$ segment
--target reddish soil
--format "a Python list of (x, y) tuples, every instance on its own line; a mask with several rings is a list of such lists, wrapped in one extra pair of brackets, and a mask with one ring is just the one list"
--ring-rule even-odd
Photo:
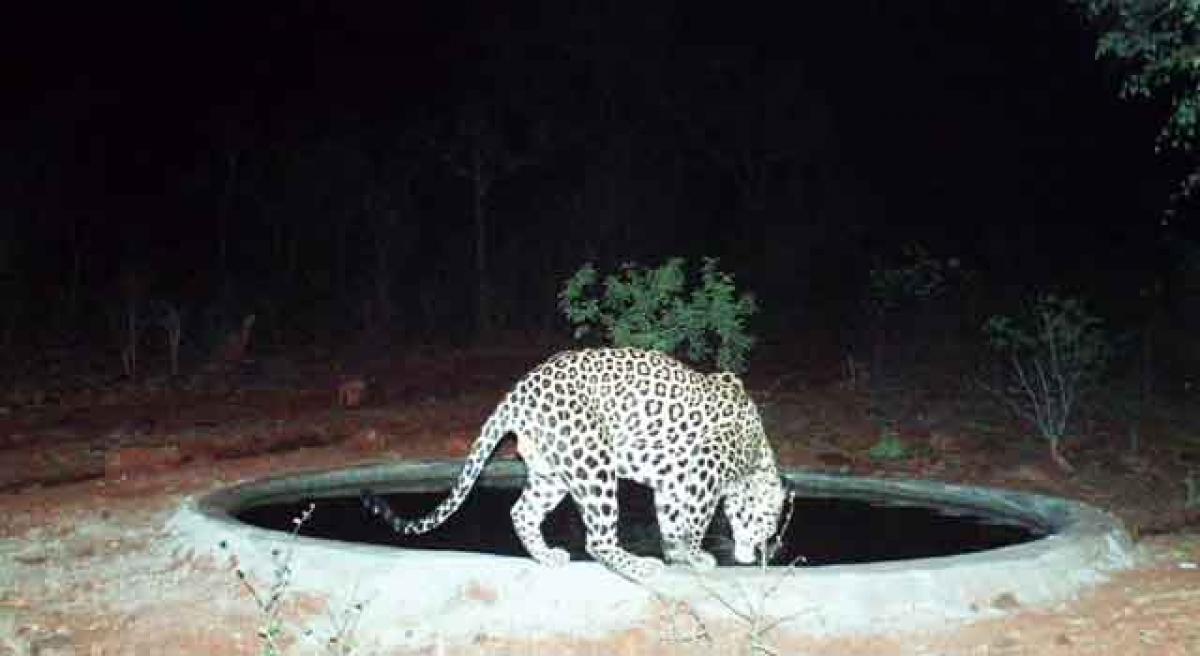
[[(339, 376), (311, 374), (306, 389), (190, 392), (147, 385), (56, 395), (53, 403), (8, 403), (0, 414), (0, 655), (129, 654), (261, 654), (260, 614), (228, 563), (173, 554), (162, 548), (162, 525), (184, 497), (253, 477), (387, 459), (461, 456), (487, 413), (513, 379), (546, 351), (411, 357), (375, 368), (376, 383), (387, 391), (348, 411), (335, 406)], [(895, 413), (899, 434), (914, 454), (903, 462), (879, 463), (867, 454), (880, 436), (866, 393), (848, 388), (838, 376), (797, 378), (761, 370), (749, 380), (784, 464), (877, 476), (918, 477), (1052, 493), (1091, 502), (1120, 516), (1139, 540), (1142, 564), (1056, 608), (1013, 608), (1008, 616), (928, 633), (901, 633), (817, 641), (781, 631), (766, 636), (759, 653), (844, 655), (1200, 654), (1200, 539), (1196, 511), (1185, 507), (1185, 478), (1200, 459), (1194, 412), (1185, 404), (1142, 420), (1140, 451), (1130, 456), (1124, 442), (1128, 429), (1100, 417), (1088, 419), (1088, 436), (1067, 454), (1077, 469), (1069, 475), (1054, 467), (1039, 444), (997, 412), (972, 405), (959, 394), (911, 394)], [(755, 653), (746, 628), (733, 621), (705, 626), (707, 638), (650, 619), (644, 628), (598, 640), (507, 642), (481, 635), (475, 643), (444, 651), (434, 644), (416, 653), (509, 654)], [(291, 599), (285, 611), (287, 626), (326, 626), (328, 599)]]

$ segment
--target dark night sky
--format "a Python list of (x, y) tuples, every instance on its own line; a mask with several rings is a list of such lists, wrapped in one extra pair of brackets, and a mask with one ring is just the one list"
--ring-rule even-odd
[[(661, 233), (627, 255), (655, 260), (667, 257), (675, 234), (679, 254), (720, 254), (735, 266), (757, 258), (753, 238), (729, 237), (734, 194), (684, 137), (670, 134), (671, 118), (651, 117), (678, 87), (702, 123), (706, 98), (693, 84), (708, 61), (733, 54), (748, 106), (753, 106), (759, 78), (798, 80), (826, 119), (823, 146), (786, 174), (807, 184), (801, 208), (830, 207), (854, 216), (853, 236), (837, 243), (862, 255), (915, 238), (1004, 276), (1006, 267), (1035, 267), (1038, 275), (1071, 279), (1100, 266), (1137, 269), (1152, 251), (1155, 226), (1170, 186), (1171, 170), (1151, 152), (1159, 114), (1154, 107), (1119, 101), (1114, 73), (1093, 61), (1094, 42), (1066, 3), (1042, 0), (791, 3), (788, 10), (659, 2), (581, 9), (594, 4), (464, 2), (161, 3), (122, 9), (111, 5), (46, 7), (4, 22), (3, 136), (9, 143), (7, 198), (11, 257), (23, 280), (52, 285), (64, 277), (64, 234), (72, 224), (88, 233), (88, 286), (104, 289), (133, 250), (144, 269), (193, 273), (209, 266), (222, 148), (228, 138), (283, 159), (307, 140), (345, 133), (380, 135), (377, 147), (418, 117), (441, 119), (466, 98), (503, 96), (513, 80), (554, 127), (585, 125), (543, 166), (496, 187), (496, 267), (519, 268), (503, 254), (572, 238), (568, 229), (546, 238), (537, 221), (569, 223), (578, 217), (546, 218), (582, 179), (596, 143), (618, 132), (636, 134), (637, 160), (647, 166), (671, 147), (685, 153), (683, 181), (671, 200), (642, 200), (639, 184), (656, 187), (636, 165), (628, 169), (626, 238), (592, 249), (615, 258), (639, 242), (629, 234), (655, 225)], [(421, 226), (415, 269), (430, 270), (448, 252), (468, 263), (465, 188), (430, 159), (418, 211), (405, 216)], [(271, 267), (259, 261), (266, 227), (236, 233), (245, 273)], [(231, 216), (241, 226), (263, 220), (247, 199), (265, 197), (250, 178)], [(777, 209), (758, 218), (739, 218), (738, 235), (754, 233), (758, 221), (776, 231), (796, 213)], [(563, 252), (554, 272), (590, 253)], [(814, 253), (814, 269), (841, 260), (835, 255)], [(767, 268), (744, 275), (762, 284), (776, 273)], [(313, 213), (293, 220), (327, 225), (331, 217)], [(399, 279), (420, 287), (422, 275), (401, 269)], [(606, 97), (619, 109), (595, 120)], [(822, 235), (850, 224), (833, 217)], [(661, 219), (666, 206), (689, 218)]]

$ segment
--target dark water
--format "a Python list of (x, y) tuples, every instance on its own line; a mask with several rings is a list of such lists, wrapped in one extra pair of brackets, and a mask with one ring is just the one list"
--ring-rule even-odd
[[(807, 565), (852, 564), (970, 553), (1033, 540), (1045, 535), (1040, 530), (995, 518), (988, 518), (930, 507), (897, 506), (854, 499), (797, 496), (795, 509), (776, 563), (788, 563), (802, 557)], [(401, 537), (363, 510), (357, 497), (318, 498), (248, 508), (236, 515), (242, 521), (265, 528), (290, 532), (293, 520), (312, 502), (317, 505), (311, 518), (302, 528), (300, 535), (419, 549), (445, 549), (508, 555), (527, 555), (512, 529), (509, 510), (521, 492), (516, 488), (477, 486), (455, 515), (428, 535)], [(621, 481), (619, 534), (623, 546), (636, 554), (662, 556), (651, 491), (643, 486)], [(575, 559), (589, 559), (584, 550), (584, 528), (572, 501), (568, 497), (548, 518), (543, 527), (548, 544), (566, 547)], [(403, 493), (384, 496), (400, 516), (417, 517), (434, 508), (446, 495), (439, 493)], [(716, 555), (721, 565), (732, 565), (732, 544), (725, 519), (719, 511), (705, 539), (705, 548)]]

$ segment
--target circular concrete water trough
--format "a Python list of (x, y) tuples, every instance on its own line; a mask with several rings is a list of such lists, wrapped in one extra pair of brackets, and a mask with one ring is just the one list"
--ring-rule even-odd
[[(1060, 498), (975, 487), (789, 472), (785, 475), (798, 494), (884, 500), (893, 503), (969, 509), (1042, 528), (1048, 535), (1027, 543), (962, 555), (863, 564), (808, 567), (724, 567), (702, 575), (674, 566), (646, 587), (626, 581), (593, 562), (573, 562), (559, 569), (544, 568), (528, 558), (453, 551), (426, 551), (293, 536), (241, 523), (234, 515), (248, 507), (300, 499), (353, 495), (364, 486), (391, 492), (447, 491), (459, 473), (461, 462), (398, 462), (248, 482), (187, 501), (169, 521), (169, 535), (180, 552), (225, 558), (234, 553), (243, 569), (261, 581), (271, 582), (276, 564), (270, 552), (290, 553), (291, 592), (327, 596), (334, 611), (363, 600), (360, 634), (371, 648), (383, 649), (468, 641), (479, 635), (517, 638), (598, 635), (656, 623), (663, 597), (688, 603), (697, 616), (716, 623), (733, 619), (716, 595), (735, 600), (771, 589), (766, 618), (788, 618), (779, 630), (820, 636), (940, 628), (1021, 608), (1064, 601), (1134, 561), (1134, 547), (1116, 518), (1092, 507)], [(521, 486), (525, 470), (519, 461), (495, 461), (486, 468), (479, 485)]]

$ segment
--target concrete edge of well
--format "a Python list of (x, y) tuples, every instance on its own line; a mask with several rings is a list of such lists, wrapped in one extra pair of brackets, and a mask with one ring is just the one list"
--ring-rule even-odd
[[(290, 552), (293, 591), (325, 595), (334, 610), (365, 601), (361, 624), (375, 648), (406, 647), (469, 639), (477, 635), (523, 638), (560, 635), (595, 635), (655, 624), (662, 597), (689, 603), (697, 616), (716, 623), (735, 619), (716, 596), (729, 601), (770, 594), (765, 616), (788, 619), (779, 630), (818, 635), (859, 634), (906, 630), (934, 630), (1023, 608), (1062, 602), (1135, 562), (1137, 552), (1121, 523), (1108, 513), (1072, 500), (1018, 492), (920, 481), (889, 480), (790, 472), (785, 475), (794, 483), (821, 494), (880, 497), (985, 509), (1048, 528), (1053, 534), (1033, 542), (967, 555), (849, 566), (742, 568), (722, 568), (702, 576), (674, 566), (647, 587), (632, 584), (594, 563), (578, 562), (556, 569), (543, 568), (528, 558), (413, 550), (289, 536), (237, 522), (229, 511), (252, 504), (321, 492), (334, 495), (368, 486), (392, 490), (444, 490), (458, 474), (460, 461), (403, 461), (252, 481), (186, 500), (167, 525), (171, 547), (182, 553), (223, 558), (236, 554), (241, 567), (261, 582), (273, 580), (273, 548)], [(519, 460), (489, 463), (483, 481), (521, 480), (524, 470)]]

